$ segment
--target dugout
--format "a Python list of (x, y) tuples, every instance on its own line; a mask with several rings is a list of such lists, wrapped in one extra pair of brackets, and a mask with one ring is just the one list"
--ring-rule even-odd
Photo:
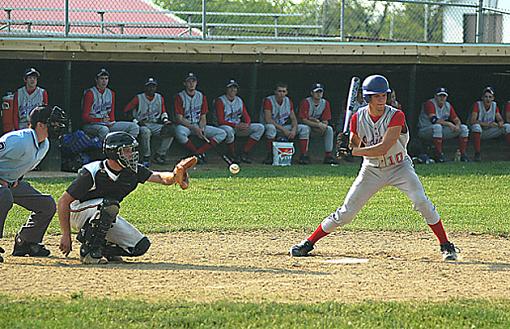
[(308, 95), (310, 84), (318, 80), (326, 86), (325, 97), (330, 100), (335, 121), (339, 123), (344, 105), (350, 78), (355, 75), (362, 77), (378, 72), (387, 76), (392, 88), (396, 91), (414, 132), (421, 103), (432, 96), (435, 87), (446, 86), (450, 94), (449, 99), (464, 122), (473, 103), (478, 99), (484, 86), (491, 85), (496, 89), (496, 100), (502, 109), (510, 97), (510, 47), (506, 45), (454, 44), (429, 45), (421, 44), (394, 44), (271, 42), (190, 41), (108, 40), (7, 38), (0, 40), (0, 65), (2, 69), (2, 78), (0, 82), (0, 94), (14, 90), (23, 84), (22, 74), (27, 67), (36, 67), (41, 73), (39, 84), (48, 90), (50, 103), (62, 105), (71, 115), (73, 130), (80, 126), (80, 104), (83, 90), (93, 85), (95, 72), (105, 66), (111, 73), (110, 86), (116, 93), (116, 118), (122, 118), (122, 109), (133, 96), (143, 90), (143, 84), (148, 76), (154, 76), (159, 82), (159, 92), (165, 96), (168, 108), (172, 102), (173, 95), (182, 89), (182, 79), (186, 73), (192, 71), (199, 76), (199, 89), (203, 91), (211, 104), (212, 100), (223, 93), (225, 81), (233, 77), (241, 83), (240, 95), (245, 101), (253, 119), (257, 118), (263, 96), (271, 94), (277, 81), (288, 82), (289, 94), (297, 108), (299, 100)]

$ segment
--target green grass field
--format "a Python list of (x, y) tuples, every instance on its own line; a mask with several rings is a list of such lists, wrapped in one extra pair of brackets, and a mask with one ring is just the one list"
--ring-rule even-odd
[[(226, 301), (209, 304), (191, 304), (169, 299), (153, 303), (147, 301), (92, 299), (74, 294), (66, 298), (18, 298), (9, 294), (0, 296), (0, 328), (118, 328), (120, 323), (127, 328), (323, 328), (340, 327), (371, 328), (506, 328), (510, 327), (510, 299), (501, 300), (459, 299), (439, 303), (425, 302), (369, 302), (357, 304), (328, 303), (316, 304), (311, 299), (310, 304), (243, 304)], [(148, 183), (139, 187), (121, 204), (121, 214), (146, 234), (174, 231), (259, 230), (312, 230), (326, 216), (341, 204), (358, 170), (356, 165), (329, 166), (312, 165), (281, 168), (262, 166), (244, 166), (238, 177), (231, 177), (224, 168), (200, 168), (192, 173), (192, 186), (187, 191)], [(430, 199), (437, 207), (448, 231), (480, 233), (507, 236), (509, 228), (510, 169), (507, 162), (448, 164), (416, 167)], [(346, 230), (415, 232), (429, 230), (405, 196), (394, 188), (386, 188), (374, 196)], [(2, 240), (4, 248), (29, 213), (15, 205), (6, 222), (6, 238)], [(57, 200), (71, 179), (33, 179), (32, 183), (38, 189), (50, 192)], [(56, 217), (49, 229), (49, 234), (59, 234)]]

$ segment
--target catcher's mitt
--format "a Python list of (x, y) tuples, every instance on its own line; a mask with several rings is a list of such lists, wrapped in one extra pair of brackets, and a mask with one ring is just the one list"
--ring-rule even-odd
[(181, 188), (184, 189), (188, 188), (189, 184), (189, 177), (187, 171), (196, 165), (198, 161), (197, 157), (193, 156), (184, 159), (179, 162), (175, 167), (173, 171), (175, 182), (180, 185)]

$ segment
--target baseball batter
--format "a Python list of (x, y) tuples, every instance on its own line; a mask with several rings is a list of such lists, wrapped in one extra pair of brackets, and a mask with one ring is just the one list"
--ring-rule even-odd
[(440, 243), (440, 248), (444, 260), (456, 260), (458, 251), (448, 239), (436, 208), (426, 196), (422, 185), (414, 170), (406, 149), (409, 138), (409, 134), (404, 113), (392, 107), (386, 105), (387, 95), (391, 91), (387, 79), (380, 75), (373, 75), (366, 78), (362, 85), (363, 94), (368, 104), (352, 116), (350, 128), (351, 132), (350, 139), (352, 150), (345, 149), (340, 151), (345, 153), (350, 152), (355, 156), (363, 156), (362, 166), (358, 176), (351, 187), (341, 207), (324, 219), (313, 234), (308, 238), (290, 248), (290, 255), (295, 257), (306, 256), (313, 249), (316, 242), (339, 227), (350, 223), (359, 211), (374, 194), (385, 186), (393, 186), (405, 193), (411, 199), (414, 209), (421, 213), (425, 220), (437, 237)]
[(79, 172), (77, 177), (62, 195), (58, 202), (58, 214), (62, 235), (60, 243), (60, 249), (64, 255), (68, 255), (72, 249), (71, 234), (71, 226), (80, 231), (77, 238), (82, 244), (80, 250), (80, 260), (85, 264), (103, 264), (109, 261), (122, 261), (122, 256), (140, 256), (146, 253), (151, 244), (148, 238), (126, 220), (119, 215), (120, 203), (128, 195), (141, 183), (150, 182), (171, 185), (178, 183), (183, 189), (188, 187), (187, 170), (196, 163), (196, 158), (188, 158), (177, 164), (173, 172), (154, 172), (138, 163), (138, 144), (135, 138), (126, 132), (112, 132), (106, 136), (103, 146), (103, 150), (106, 156), (106, 160), (92, 162), (84, 166)]

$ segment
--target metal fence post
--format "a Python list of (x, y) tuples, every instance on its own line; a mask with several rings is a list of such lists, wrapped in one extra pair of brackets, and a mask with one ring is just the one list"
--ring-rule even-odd
[(206, 16), (206, 0), (202, 0), (202, 39), (206, 39), (207, 33)]
[(483, 43), (484, 41), (484, 35), (483, 31), (484, 27), (483, 6), (484, 0), (479, 0), (478, 10), (477, 15), (478, 13), (477, 28), (476, 39), (476, 43)]
[(65, 37), (68, 37), (70, 29), (69, 22), (69, 0), (65, 0)]
[(100, 20), (101, 20), (100, 24), (101, 30), (101, 34), (104, 34), (104, 27), (105, 29), (104, 22), (104, 16), (105, 12), (103, 11), (98, 11), (98, 13), (100, 16)]
[(344, 41), (344, 29), (345, 7), (345, 0), (341, 0), (340, 21), (340, 41)]
[(429, 12), (429, 8), (428, 4), (424, 4), (424, 41), (427, 42), (428, 40), (428, 22)]
[(278, 37), (278, 16), (274, 16), (274, 37)]
[(5, 10), (7, 14), (8, 24), (7, 22), (7, 27), (9, 34), (11, 31), (11, 11), (13, 10), (8, 8), (6, 9)]

